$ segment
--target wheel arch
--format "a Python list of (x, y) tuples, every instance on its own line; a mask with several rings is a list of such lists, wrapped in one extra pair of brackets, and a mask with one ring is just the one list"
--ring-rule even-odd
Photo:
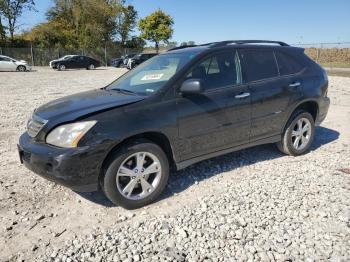
[(302, 101), (295, 105), (291, 111), (290, 111), (286, 120), (283, 126), (282, 134), (284, 130), (285, 130), (290, 119), (297, 110), (305, 110), (305, 111), (310, 113), (316, 123), (316, 119), (317, 120), (319, 112), (319, 106), (317, 101), (315, 100), (313, 100), (309, 99), (311, 100), (306, 100)]
[(150, 141), (154, 143), (160, 147), (163, 150), (167, 157), (169, 162), (170, 167), (174, 167), (175, 165), (175, 160), (173, 150), (168, 137), (164, 134), (160, 132), (156, 132), (150, 131), (152, 132), (146, 132), (134, 135), (131, 136), (124, 139), (113, 147), (108, 153), (102, 163), (99, 178), (99, 184), (101, 187), (103, 180), (103, 179), (107, 166), (107, 165), (113, 156), (114, 153), (122, 148), (127, 144), (130, 143), (135, 140), (141, 139), (145, 139)]

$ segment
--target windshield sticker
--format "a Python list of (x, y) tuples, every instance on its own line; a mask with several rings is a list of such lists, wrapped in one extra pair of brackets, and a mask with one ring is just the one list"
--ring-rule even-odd
[(141, 80), (143, 81), (154, 80), (159, 80), (164, 76), (163, 72), (162, 74), (153, 74), (145, 75), (144, 78), (143, 76)]

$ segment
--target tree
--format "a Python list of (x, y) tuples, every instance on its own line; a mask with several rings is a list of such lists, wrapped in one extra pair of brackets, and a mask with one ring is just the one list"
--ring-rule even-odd
[(124, 47), (134, 49), (143, 49), (146, 44), (144, 40), (143, 39), (139, 37), (133, 36), (131, 39), (127, 40)]
[(35, 10), (35, 5), (34, 0), (0, 0), (0, 13), (4, 16), (7, 21), (7, 24), (10, 35), (11, 42), (15, 41), (14, 40), (14, 34), (17, 27), (18, 18), (23, 14), (23, 11), (28, 10), (30, 11)]
[(0, 42), (4, 42), (6, 39), (5, 29), (2, 23), (2, 18), (0, 13)]
[(141, 37), (145, 39), (155, 43), (155, 48), (158, 53), (159, 51), (159, 43), (162, 41), (166, 43), (172, 37), (173, 31), (172, 25), (174, 24), (172, 17), (166, 14), (159, 9), (143, 19), (139, 20), (139, 28), (141, 32)]
[(121, 2), (118, 0), (54, 0), (53, 7), (48, 11), (47, 16), (48, 22), (38, 25), (29, 33), (29, 37), (37, 44), (44, 47), (49, 47), (76, 48), (83, 49), (100, 47), (104, 47), (114, 39), (116, 32), (116, 20), (121, 11)]
[(129, 40), (130, 34), (131, 33), (133, 32), (135, 27), (137, 23), (137, 19), (138, 15), (137, 12), (132, 5), (127, 5), (129, 6), (122, 6), (121, 11), (117, 18), (116, 25), (116, 31), (118, 35), (119, 40), (122, 46), (126, 46), (126, 41)]

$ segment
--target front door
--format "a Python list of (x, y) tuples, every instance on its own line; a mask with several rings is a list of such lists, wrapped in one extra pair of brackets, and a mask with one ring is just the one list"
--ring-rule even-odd
[(250, 120), (250, 99), (247, 85), (242, 85), (238, 57), (235, 50), (231, 50), (215, 54), (206, 58), (197, 64), (189, 73), (186, 77), (186, 80), (192, 78), (197, 79), (201, 79), (205, 90), (202, 94), (187, 96), (180, 96), (177, 102), (179, 135), (181, 143), (180, 147), (181, 155), (181, 160), (188, 159), (222, 150), (238, 145), (249, 142)]
[(15, 71), (17, 68), (17, 66), (14, 61), (7, 57), (0, 57), (0, 71)]

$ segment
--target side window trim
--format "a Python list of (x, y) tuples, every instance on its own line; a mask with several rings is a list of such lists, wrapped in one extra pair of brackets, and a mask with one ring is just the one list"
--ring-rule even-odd
[(273, 54), (274, 58), (278, 73), (278, 77), (282, 76), (281, 75), (279, 66), (278, 61), (276, 56), (276, 52), (277, 51), (273, 50)]

